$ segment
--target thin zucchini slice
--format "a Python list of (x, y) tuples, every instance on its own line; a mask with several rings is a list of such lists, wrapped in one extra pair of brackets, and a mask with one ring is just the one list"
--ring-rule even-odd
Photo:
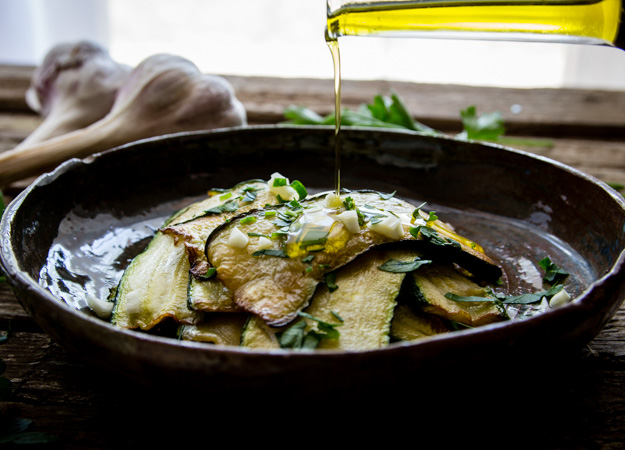
[(437, 316), (421, 312), (417, 313), (414, 309), (404, 304), (399, 304), (395, 310), (391, 326), (390, 336), (395, 340), (402, 341), (409, 341), (444, 333), (449, 331), (442, 319)]
[(214, 278), (203, 280), (199, 280), (190, 275), (188, 290), (188, 307), (192, 310), (206, 312), (239, 312), (243, 310), (234, 302), (232, 292), (224, 286), (221, 282)]
[(191, 311), (187, 306), (187, 292), (189, 265), (185, 247), (180, 243), (176, 245), (172, 236), (157, 232), (147, 248), (133, 260), (123, 274), (116, 291), (112, 322), (121, 327), (130, 329), (139, 328), (147, 330), (152, 328), (166, 318), (172, 318), (180, 323), (195, 324), (202, 320), (202, 313)]
[(507, 314), (494, 301), (474, 302), (459, 302), (447, 298), (444, 294), (451, 293), (462, 296), (489, 297), (489, 292), (484, 288), (478, 285), (459, 272), (452, 265), (432, 264), (423, 266), (411, 274), (415, 296), (419, 305), (424, 312), (430, 313), (451, 321), (457, 322), (471, 327), (483, 325), (507, 319)]
[[(412, 250), (391, 250), (373, 249), (337, 271), (335, 283), (337, 289), (332, 291), (324, 284), (320, 284), (309, 306), (305, 312), (328, 323), (336, 323), (336, 313), (343, 321), (338, 329), (340, 333), (339, 339), (322, 339), (317, 348), (325, 348), (349, 350), (365, 350), (382, 348), (388, 345), (390, 329), (397, 298), (406, 273), (396, 273), (384, 271), (379, 269), (387, 260), (412, 261), (418, 255)], [(316, 322), (308, 320), (310, 326), (316, 327)]]
[(179, 329), (179, 338), (183, 340), (189, 340), (214, 344), (223, 345), (239, 345), (241, 338), (243, 328), (248, 318), (248, 314), (221, 314), (220, 313), (207, 315), (206, 320), (201, 323), (193, 325), (181, 325)]
[(262, 319), (257, 316), (251, 315), (243, 328), (241, 340), (241, 346), (250, 348), (263, 349), (279, 349), (280, 345), (276, 335), (279, 329), (269, 327)]

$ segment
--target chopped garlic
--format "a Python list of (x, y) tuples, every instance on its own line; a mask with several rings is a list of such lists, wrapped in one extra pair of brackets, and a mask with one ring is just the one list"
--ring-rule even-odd
[(257, 247), (258, 250), (262, 250), (269, 249), (273, 247), (273, 244), (271, 240), (266, 237), (262, 236), (259, 239)]
[(566, 304), (570, 301), (571, 297), (563, 288), (559, 293), (555, 294), (550, 300), (549, 303), (550, 308), (554, 308), (565, 305)]
[(337, 208), (342, 207), (343, 203), (340, 196), (333, 192), (326, 195), (326, 207), (329, 208)]
[(132, 291), (127, 293), (126, 298), (126, 310), (127, 314), (132, 315), (140, 313), (141, 292), (137, 290)]
[(345, 211), (341, 213), (336, 216), (343, 224), (347, 228), (349, 232), (354, 234), (360, 232), (360, 227), (358, 219), (358, 213), (354, 210), (348, 210), (350, 211)]
[(397, 217), (393, 215), (389, 215), (384, 219), (379, 222), (374, 224), (370, 223), (367, 225), (370, 230), (383, 235), (392, 239), (399, 239), (403, 238), (404, 234), (404, 229), (402, 225), (401, 220)]
[(230, 247), (242, 249), (246, 247), (249, 242), (249, 237), (244, 233), (237, 227), (235, 227), (230, 234), (228, 241), (228, 244)]
[[(277, 172), (276, 172), (271, 175), (269, 182), (268, 180), (269, 191), (273, 194), (281, 198), (286, 201), (297, 200), (299, 197), (299, 195), (295, 189), (291, 187), (289, 179)], [(274, 186), (274, 180), (278, 178), (285, 178), (287, 184), (283, 186)]]
[(107, 301), (102, 300), (94, 296), (87, 294), (86, 297), (87, 303), (90, 309), (96, 313), (96, 315), (102, 319), (110, 319), (114, 305), (114, 303)]

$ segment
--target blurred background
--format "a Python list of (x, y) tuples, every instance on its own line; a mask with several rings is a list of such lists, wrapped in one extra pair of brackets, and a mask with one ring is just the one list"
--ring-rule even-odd
[[(229, 75), (328, 78), (333, 76), (331, 57), (324, 40), (326, 7), (324, 0), (81, 0), (0, 0), (0, 64), (37, 65), (50, 48), (57, 43), (86, 39), (94, 40), (108, 48), (113, 58), (120, 62), (135, 65), (150, 54), (166, 52), (178, 54), (192, 60), (205, 72)], [(604, 47), (536, 43), (468, 42), (449, 40), (381, 38), (342, 38), (340, 42), (344, 79), (380, 79), (404, 81), (526, 88), (541, 87), (572, 87), (614, 90), (625, 90), (625, 57), (623, 51)]]

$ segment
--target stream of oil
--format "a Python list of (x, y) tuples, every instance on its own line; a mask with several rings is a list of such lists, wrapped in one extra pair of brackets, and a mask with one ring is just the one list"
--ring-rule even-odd
[(326, 41), (332, 55), (334, 71), (334, 87), (335, 109), (335, 149), (335, 168), (334, 172), (335, 190), (337, 196), (340, 196), (340, 154), (341, 142), (340, 138), (341, 120), (341, 81), (340, 58), (338, 39), (332, 39), (326, 32)]

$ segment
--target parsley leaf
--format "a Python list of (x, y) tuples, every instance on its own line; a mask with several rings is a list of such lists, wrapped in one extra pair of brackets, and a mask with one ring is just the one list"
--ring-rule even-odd
[(273, 185), (271, 186), (275, 187), (279, 187), (286, 186), (286, 178), (274, 178)]
[(412, 236), (418, 239), (419, 235), (425, 240), (432, 244), (436, 245), (445, 246), (452, 246), (459, 247), (460, 245), (458, 242), (444, 237), (440, 235), (437, 231), (430, 227), (424, 226), (419, 226), (417, 227), (412, 227), (408, 230)]
[(386, 272), (399, 273), (406, 273), (411, 272), (417, 269), (422, 265), (431, 263), (431, 260), (422, 260), (418, 257), (411, 261), (403, 261), (392, 259), (387, 261), (377, 268)]
[(262, 250), (258, 250), (253, 253), (252, 256), (271, 256), (285, 258), (289, 258), (289, 256), (285, 254), (283, 250), (271, 249), (264, 249)]
[(506, 132), (503, 123), (503, 119), (500, 113), (498, 112), (477, 116), (476, 106), (470, 106), (466, 109), (461, 111), (460, 113), (464, 129), (457, 137), (461, 139), (482, 140), (495, 141)]
[(396, 193), (398, 191), (395, 191), (389, 194), (387, 193), (378, 192), (379, 196), (384, 200), (388, 200), (393, 197)]
[(301, 200), (305, 199), (308, 194), (306, 188), (300, 181), (296, 180), (291, 183), (291, 187), (298, 193), (299, 199), (300, 200)]
[(208, 267), (206, 274), (202, 275), (201, 278), (202, 279), (209, 279), (213, 277), (216, 274), (217, 270), (215, 267), (210, 267), (209, 269)]
[(252, 187), (248, 187), (244, 189), (244, 194), (242, 198), (243, 203), (244, 202), (252, 202), (256, 199), (257, 195), (257, 190)]
[(324, 278), (324, 281), (330, 292), (333, 292), (339, 288), (336, 284), (336, 272), (332, 272), (327, 274), (326, 274)]
[(311, 329), (306, 333), (307, 324), (305, 320), (297, 322), (282, 332), (277, 334), (278, 340), (280, 344), (281, 348), (300, 349), (315, 349), (322, 339), (339, 339), (341, 333), (335, 328), (342, 324), (343, 320), (334, 312), (331, 314), (342, 323), (335, 324), (331, 324), (309, 314), (303, 312), (299, 312), (300, 316), (317, 322), (318, 330)]
[(216, 207), (214, 207), (204, 211), (204, 214), (208, 215), (217, 214), (221, 214), (225, 212), (233, 212), (237, 210), (239, 206), (237, 202), (233, 201), (230, 201)]
[(566, 279), (570, 275), (568, 273), (551, 261), (549, 257), (545, 257), (538, 263), (541, 268), (545, 271), (545, 275), (543, 279), (545, 282), (553, 285)]

